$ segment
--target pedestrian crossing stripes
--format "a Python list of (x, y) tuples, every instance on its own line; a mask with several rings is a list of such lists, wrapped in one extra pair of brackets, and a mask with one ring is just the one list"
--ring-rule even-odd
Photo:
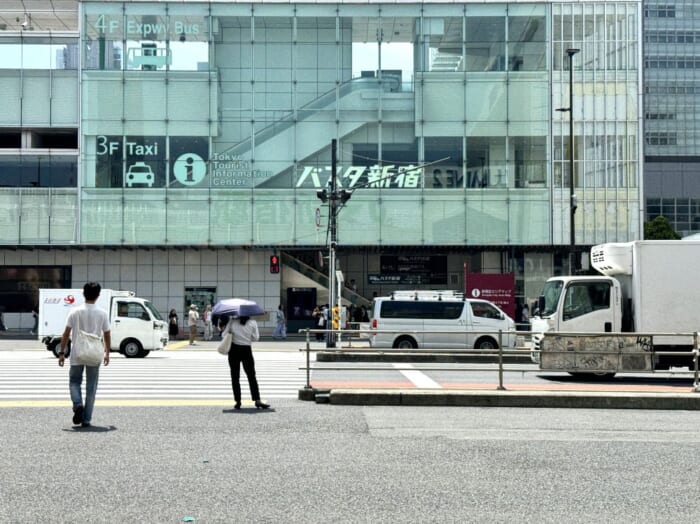
[[(161, 400), (165, 403), (180, 400), (218, 400), (229, 403), (233, 400), (229, 367), (226, 359), (217, 354), (187, 355), (179, 352), (180, 359), (169, 355), (158, 358), (126, 359), (118, 355), (113, 355), (109, 366), (101, 366), (97, 402)], [(69, 363), (62, 368), (58, 366), (57, 360), (51, 357), (37, 358), (35, 354), (2, 362), (3, 376), (0, 380), (0, 407), (13, 405), (20, 401), (69, 401), (68, 380)], [(268, 399), (297, 398), (298, 390), (305, 385), (305, 372), (299, 369), (302, 364), (294, 354), (278, 357), (267, 353), (263, 358), (256, 358), (256, 373), (262, 397)], [(250, 395), (245, 374), (241, 368), (241, 385), (244, 398)]]

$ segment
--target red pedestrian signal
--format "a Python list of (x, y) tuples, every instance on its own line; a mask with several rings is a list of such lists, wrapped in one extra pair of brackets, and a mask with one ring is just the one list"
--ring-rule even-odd
[(280, 272), (279, 257), (276, 255), (271, 255), (270, 258), (269, 270), (271, 274), (276, 274)]

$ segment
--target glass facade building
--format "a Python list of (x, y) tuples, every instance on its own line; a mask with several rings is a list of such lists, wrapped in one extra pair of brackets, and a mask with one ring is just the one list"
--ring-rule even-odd
[(650, 220), (660, 215), (667, 217), (677, 232), (683, 236), (700, 233), (700, 58), (700, 4), (689, 0), (671, 0), (662, 2), (650, 1), (644, 2), (644, 70), (645, 150), (644, 181), (645, 185), (646, 219)]
[[(0, 36), (0, 82), (8, 111), (0, 112), (2, 182), (0, 204), (4, 214), (0, 243), (23, 247), (95, 249), (101, 253), (149, 250), (171, 253), (244, 252), (252, 271), (266, 273), (266, 255), (282, 251), (303, 258), (328, 246), (327, 211), (315, 193), (328, 185), (331, 174), (331, 139), (337, 140), (337, 183), (353, 194), (339, 215), (337, 235), (343, 269), (359, 282), (363, 295), (387, 291), (368, 276), (381, 271), (378, 254), (440, 253), (448, 257), (449, 287), (462, 287), (462, 265), (467, 258), (475, 269), (517, 273), (522, 300), (536, 295), (536, 287), (554, 271), (567, 271), (559, 259), (569, 251), (570, 179), (577, 199), (575, 239), (578, 246), (640, 238), (642, 212), (641, 1), (408, 3), (294, 2), (80, 2), (73, 34), (15, 32)], [(304, 283), (274, 280), (259, 278), (266, 297), (284, 298), (284, 288)], [(573, 151), (566, 112), (573, 87)], [(578, 48), (571, 83), (566, 49)], [(65, 148), (41, 147), (58, 140)], [(168, 289), (163, 302), (178, 294)]]

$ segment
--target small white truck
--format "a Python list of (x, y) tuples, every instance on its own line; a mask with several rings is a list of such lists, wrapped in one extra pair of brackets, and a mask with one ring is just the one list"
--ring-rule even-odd
[[(147, 356), (150, 351), (164, 349), (168, 343), (168, 332), (167, 325), (156, 308), (148, 301), (142, 298), (135, 297), (133, 292), (102, 289), (96, 304), (108, 312), (111, 329), (111, 350), (119, 352), (130, 358)], [(60, 340), (65, 327), (65, 321), (70, 310), (83, 304), (84, 300), (82, 289), (63, 289), (41, 288), (39, 292), (39, 315), (38, 338), (57, 358), (60, 347)]]
[[(594, 246), (591, 251), (591, 265), (601, 274), (597, 276), (562, 276), (548, 279), (539, 298), (538, 310), (532, 318), (533, 346), (532, 358), (543, 369), (552, 369), (543, 361), (544, 351), (540, 355), (540, 344), (546, 332), (573, 333), (584, 334), (629, 333), (632, 338), (618, 344), (619, 349), (626, 345), (654, 355), (654, 360), (647, 360), (654, 369), (693, 366), (691, 355), (665, 355), (664, 352), (692, 351), (693, 347), (693, 333), (700, 330), (700, 308), (696, 307), (700, 296), (700, 242), (680, 240), (651, 240), (622, 243), (610, 243)], [(585, 360), (589, 361), (593, 371), (597, 358), (589, 352), (613, 347), (605, 337), (592, 337), (584, 341), (572, 337), (561, 341), (559, 355), (552, 355), (551, 362), (566, 366), (568, 351), (574, 351), (574, 346), (582, 346), (588, 354), (588, 359), (578, 359), (576, 369), (562, 369), (573, 373), (585, 372)], [(613, 376), (616, 371), (632, 371), (624, 368), (624, 362), (635, 362), (634, 358), (619, 357), (616, 369), (610, 369), (610, 359), (605, 371), (593, 372), (597, 375)], [(668, 334), (668, 336), (640, 336), (654, 333)]]

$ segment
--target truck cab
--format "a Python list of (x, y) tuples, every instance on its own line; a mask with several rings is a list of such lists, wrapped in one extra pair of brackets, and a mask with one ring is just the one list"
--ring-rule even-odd
[(140, 299), (136, 300), (132, 297), (124, 298), (115, 297), (110, 312), (110, 318), (112, 347), (117, 348), (128, 357), (145, 357), (151, 349), (161, 349), (168, 343), (166, 324), (155, 307), (150, 302)]
[(539, 299), (537, 311), (531, 320), (533, 334), (532, 339), (532, 360), (539, 364), (539, 343), (542, 337), (541, 333), (550, 331), (575, 333), (602, 332), (622, 332), (621, 284), (615, 278), (603, 276), (576, 277), (555, 277), (548, 280)]

